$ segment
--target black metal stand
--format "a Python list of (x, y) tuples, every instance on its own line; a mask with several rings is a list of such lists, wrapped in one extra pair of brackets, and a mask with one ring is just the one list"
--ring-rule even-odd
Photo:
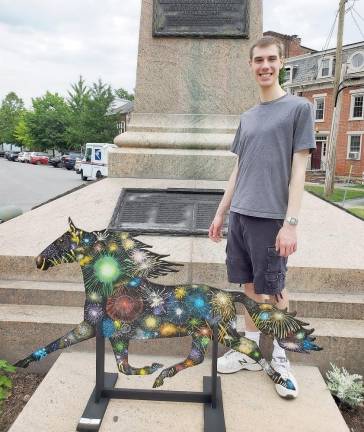
[(226, 432), (225, 425), (220, 377), (217, 377), (217, 358), (218, 344), (217, 330), (216, 325), (213, 330), (212, 369), (211, 377), (203, 376), (203, 392), (141, 390), (114, 388), (118, 375), (117, 373), (105, 373), (104, 369), (105, 351), (105, 340), (101, 334), (97, 330), (96, 341), (96, 384), (81, 418), (76, 429), (79, 432), (91, 432), (98, 431), (107, 408), (108, 403), (110, 399), (127, 399), (178, 402), (195, 402), (204, 404), (204, 432)]

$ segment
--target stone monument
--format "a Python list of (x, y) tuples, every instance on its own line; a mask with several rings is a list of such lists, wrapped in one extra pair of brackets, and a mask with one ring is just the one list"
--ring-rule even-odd
[(262, 0), (153, 0), (142, 0), (137, 71), (134, 109), (127, 132), (116, 137), (114, 141), (118, 146), (110, 155), (109, 176), (116, 177), (226, 180), (230, 175), (234, 162), (234, 157), (229, 151), (239, 120), (239, 114), (254, 105), (258, 99), (257, 89), (249, 70), (248, 60), (250, 44), (262, 35)]

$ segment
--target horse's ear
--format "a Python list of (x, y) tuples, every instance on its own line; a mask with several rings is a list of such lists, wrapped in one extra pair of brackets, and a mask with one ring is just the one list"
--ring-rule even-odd
[(71, 218), (69, 216), (68, 220), (69, 226), (72, 231), (78, 230), (77, 229), (73, 222)]

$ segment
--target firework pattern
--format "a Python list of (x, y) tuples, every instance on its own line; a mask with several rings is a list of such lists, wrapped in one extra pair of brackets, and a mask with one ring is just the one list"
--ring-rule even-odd
[(165, 260), (166, 256), (153, 253), (148, 246), (126, 232), (115, 232), (101, 231), (87, 232), (78, 228), (69, 220), (69, 230), (45, 249), (37, 258), (37, 267), (44, 270), (57, 265), (77, 261), (82, 269), (86, 298), (84, 309), (84, 320), (70, 332), (46, 346), (38, 349), (15, 365), (19, 367), (27, 367), (31, 362), (41, 360), (50, 353), (94, 337), (97, 330), (111, 342), (119, 372), (129, 375), (148, 375), (163, 367), (157, 363), (139, 368), (132, 367), (128, 361), (128, 347), (130, 339), (147, 339), (192, 336), (192, 348), (186, 359), (161, 371), (152, 387), (162, 386), (165, 379), (187, 368), (200, 364), (204, 359), (208, 345), (213, 336), (212, 326), (218, 325), (218, 341), (228, 347), (244, 353), (258, 362), (274, 382), (292, 389), (293, 383), (288, 379), (282, 378), (263, 357), (257, 345), (252, 341), (240, 336), (236, 330), (235, 321), (236, 315), (235, 302), (243, 303), (257, 327), (264, 333), (276, 337), (283, 348), (290, 351), (305, 352), (320, 350), (311, 334), (314, 330), (305, 328), (308, 324), (300, 321), (285, 310), (278, 310), (271, 304), (257, 303), (240, 292), (222, 290), (202, 284), (168, 286), (154, 283), (149, 279), (178, 270), (178, 265)]

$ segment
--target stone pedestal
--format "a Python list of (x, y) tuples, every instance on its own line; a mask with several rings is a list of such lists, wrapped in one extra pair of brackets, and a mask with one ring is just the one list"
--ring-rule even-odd
[(142, 5), (134, 112), (126, 132), (116, 137), (114, 141), (120, 148), (113, 151), (110, 155), (109, 175), (115, 177), (228, 179), (234, 164), (234, 157), (229, 151), (239, 120), (239, 114), (254, 105), (258, 99), (257, 89), (251, 76), (248, 63), (250, 45), (262, 34), (262, 0), (250, 1), (249, 24), (249, 38), (226, 38), (152, 37), (153, 19), (153, 1), (143, 0)]

